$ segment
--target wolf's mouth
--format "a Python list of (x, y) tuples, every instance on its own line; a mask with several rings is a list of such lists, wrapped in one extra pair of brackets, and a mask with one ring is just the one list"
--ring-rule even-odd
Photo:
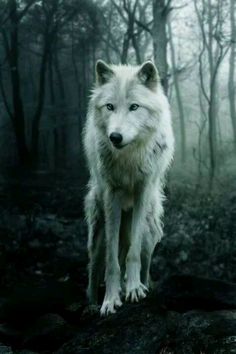
[(124, 145), (118, 144), (114, 144), (113, 142), (113, 146), (117, 149), (120, 150), (124, 148), (124, 147), (128, 145), (129, 144), (122, 144)]

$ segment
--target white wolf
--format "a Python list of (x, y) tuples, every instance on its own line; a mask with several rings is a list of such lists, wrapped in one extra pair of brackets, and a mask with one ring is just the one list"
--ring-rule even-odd
[(96, 65), (96, 85), (90, 100), (86, 124), (84, 132), (84, 146), (90, 172), (89, 190), (85, 200), (85, 209), (88, 226), (89, 282), (87, 292), (90, 303), (97, 303), (98, 287), (105, 274), (105, 297), (100, 312), (104, 315), (115, 312), (116, 308), (122, 305), (122, 294), (126, 300), (133, 302), (145, 297), (149, 286), (149, 271), (152, 253), (157, 242), (161, 239), (162, 233), (161, 217), (163, 212), (162, 202), (163, 198), (163, 181), (165, 172), (173, 157), (174, 144), (169, 105), (161, 86), (157, 69), (151, 61), (147, 61), (140, 66), (108, 65), (100, 59)]

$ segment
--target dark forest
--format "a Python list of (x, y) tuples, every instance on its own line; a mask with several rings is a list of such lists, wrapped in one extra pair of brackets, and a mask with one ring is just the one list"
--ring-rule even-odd
[[(0, 0), (0, 326), (0, 353), (34, 354), (39, 353), (153, 354), (236, 353), (236, 122), (236, 0)], [(135, 304), (126, 304), (114, 315), (101, 319), (98, 310), (89, 308), (86, 297), (87, 277), (87, 232), (83, 204), (89, 175), (85, 160), (82, 138), (89, 100), (95, 80), (95, 64), (99, 58), (108, 63), (140, 65), (149, 58), (156, 64), (164, 90), (170, 103), (175, 141), (174, 159), (167, 176), (163, 240), (156, 246), (150, 271), (155, 285), (145, 300)], [(101, 298), (105, 289), (101, 286)]]

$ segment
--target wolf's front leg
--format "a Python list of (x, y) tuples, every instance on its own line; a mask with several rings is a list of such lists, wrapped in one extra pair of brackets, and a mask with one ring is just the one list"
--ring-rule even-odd
[(148, 186), (142, 188), (136, 197), (134, 203), (132, 221), (131, 232), (130, 247), (127, 255), (126, 262), (126, 273), (125, 277), (126, 281), (126, 299), (132, 302), (136, 302), (145, 297), (148, 290), (146, 286), (142, 284), (140, 279), (141, 265), (141, 251), (142, 237), (143, 225), (145, 221), (146, 213), (146, 206), (148, 202), (149, 198), (148, 190)]
[(116, 307), (120, 307), (122, 304), (120, 297), (121, 288), (120, 283), (120, 269), (118, 257), (119, 247), (119, 234), (121, 219), (121, 210), (119, 202), (117, 196), (110, 191), (106, 191), (104, 198), (105, 214), (106, 243), (106, 261), (105, 278), (106, 288), (104, 300), (100, 311), (101, 315), (105, 315), (116, 312)]

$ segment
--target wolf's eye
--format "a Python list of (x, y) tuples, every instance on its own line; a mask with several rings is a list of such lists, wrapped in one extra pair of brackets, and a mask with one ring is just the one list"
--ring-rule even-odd
[(129, 108), (130, 111), (134, 111), (138, 109), (139, 107), (139, 105), (137, 104), (131, 104)]
[(114, 109), (114, 108), (113, 104), (109, 103), (107, 104), (106, 105), (106, 106), (109, 111), (113, 111)]

